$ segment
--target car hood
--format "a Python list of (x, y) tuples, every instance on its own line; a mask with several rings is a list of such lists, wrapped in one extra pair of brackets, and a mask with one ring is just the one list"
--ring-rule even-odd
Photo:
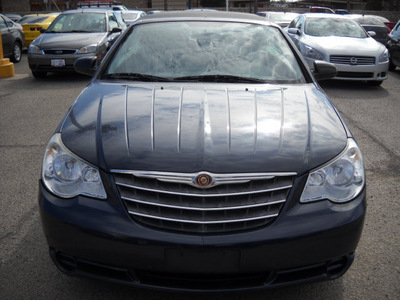
[(252, 172), (294, 172), (301, 173), (318, 166), (338, 155), (346, 147), (347, 137), (346, 131), (336, 111), (323, 93), (312, 84), (290, 85), (203, 84), (151, 83), (133, 84), (101, 83), (95, 81), (84, 90), (67, 115), (57, 131), (61, 131), (63, 143), (73, 152), (87, 161), (105, 170), (144, 170), (174, 172), (188, 172), (207, 171), (217, 173)]
[(108, 34), (105, 32), (99, 32), (95, 33), (45, 33), (39, 36), (35, 43), (38, 46), (43, 49), (59, 48), (68, 49), (78, 49), (84, 46), (93, 44), (97, 44)]
[(375, 57), (382, 54), (386, 48), (383, 45), (377, 42), (371, 37), (365, 38), (338, 37), (322, 37), (306, 36), (303, 42), (309, 45), (325, 52), (330, 55), (366, 55)]

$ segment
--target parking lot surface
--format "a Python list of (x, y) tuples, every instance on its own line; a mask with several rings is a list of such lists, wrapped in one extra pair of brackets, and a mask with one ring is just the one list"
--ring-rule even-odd
[(49, 256), (46, 241), (41, 228), (37, 204), (38, 183), (42, 159), (47, 142), (69, 107), (91, 78), (75, 74), (51, 74), (45, 79), (34, 79), (30, 72), (25, 54), (22, 61), (15, 65), (16, 75), (11, 78), (0, 79), (0, 299), (7, 299), (161, 299), (373, 299), (400, 299), (400, 196), (400, 69), (389, 73), (389, 78), (379, 87), (371, 87), (361, 82), (326, 81), (321, 85), (348, 124), (363, 152), (367, 176), (368, 210), (364, 229), (354, 263), (348, 272), (341, 278), (334, 281), (322, 282), (265, 291), (235, 294), (192, 295), (167, 293), (133, 288), (100, 281), (65, 276), (53, 264)]

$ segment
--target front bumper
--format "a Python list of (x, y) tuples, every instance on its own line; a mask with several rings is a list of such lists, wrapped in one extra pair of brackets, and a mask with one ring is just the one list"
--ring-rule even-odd
[(353, 261), (354, 253), (361, 234), (366, 208), (366, 199), (365, 190), (354, 200), (348, 203), (339, 205), (324, 201), (302, 205), (298, 203), (299, 192), (304, 183), (304, 176), (296, 180), (287, 202), (280, 215), (273, 224), (255, 230), (233, 234), (205, 235), (184, 234), (162, 231), (143, 226), (131, 220), (119, 199), (110, 196), (108, 200), (102, 201), (80, 196), (72, 199), (61, 199), (52, 195), (40, 182), (39, 201), (42, 223), (54, 263), (64, 272), (70, 275), (83, 275), (138, 286), (170, 290), (201, 291), (233, 291), (268, 288), (324, 279), (334, 279), (344, 274)]
[[(382, 81), (387, 79), (388, 73), (389, 61), (382, 63), (377, 63), (373, 65), (354, 65), (340, 64), (334, 63), (335, 66), (338, 72), (337, 76), (332, 79), (343, 80), (370, 81)], [(305, 57), (305, 58), (309, 65), (310, 69), (314, 69), (314, 64), (315, 60)]]
[[(74, 65), (75, 62), (78, 58), (90, 55), (91, 54), (81, 54), (59, 55), (54, 55), (28, 54), (28, 62), (29, 66), (32, 71), (43, 72), (75, 72)], [(64, 66), (52, 66), (52, 60), (64, 60), (65, 64)]]

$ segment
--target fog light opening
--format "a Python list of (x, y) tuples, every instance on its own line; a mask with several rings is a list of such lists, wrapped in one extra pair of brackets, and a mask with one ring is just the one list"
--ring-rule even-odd
[(340, 258), (328, 262), (327, 266), (327, 270), (326, 272), (329, 279), (335, 279), (342, 276), (348, 269), (352, 263), (354, 259), (354, 253), (352, 253), (347, 256), (344, 256)]
[(76, 274), (77, 270), (77, 262), (75, 258), (71, 256), (64, 254), (60, 252), (56, 252), (55, 257), (56, 265), (64, 272), (69, 275), (73, 275)]

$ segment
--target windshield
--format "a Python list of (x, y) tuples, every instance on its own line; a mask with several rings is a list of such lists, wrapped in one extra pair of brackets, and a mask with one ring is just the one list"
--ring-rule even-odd
[(47, 19), (50, 16), (24, 16), (17, 22), (20, 24), (27, 24), (40, 23)]
[(46, 32), (106, 32), (106, 25), (105, 14), (99, 13), (75, 13), (73, 14), (63, 14), (58, 16), (49, 27)]
[(328, 36), (347, 37), (362, 38), (366, 38), (367, 36), (365, 32), (359, 24), (354, 21), (342, 18), (338, 19), (320, 18), (308, 18), (305, 25), (305, 34), (313, 36)]
[(132, 73), (172, 79), (188, 79), (202, 76), (201, 80), (225, 81), (236, 77), (278, 82), (304, 82), (303, 75), (291, 49), (282, 35), (278, 28), (238, 23), (210, 22), (164, 22), (160, 23), (137, 25), (126, 39), (119, 47), (103, 75), (114, 74), (127, 74)]

